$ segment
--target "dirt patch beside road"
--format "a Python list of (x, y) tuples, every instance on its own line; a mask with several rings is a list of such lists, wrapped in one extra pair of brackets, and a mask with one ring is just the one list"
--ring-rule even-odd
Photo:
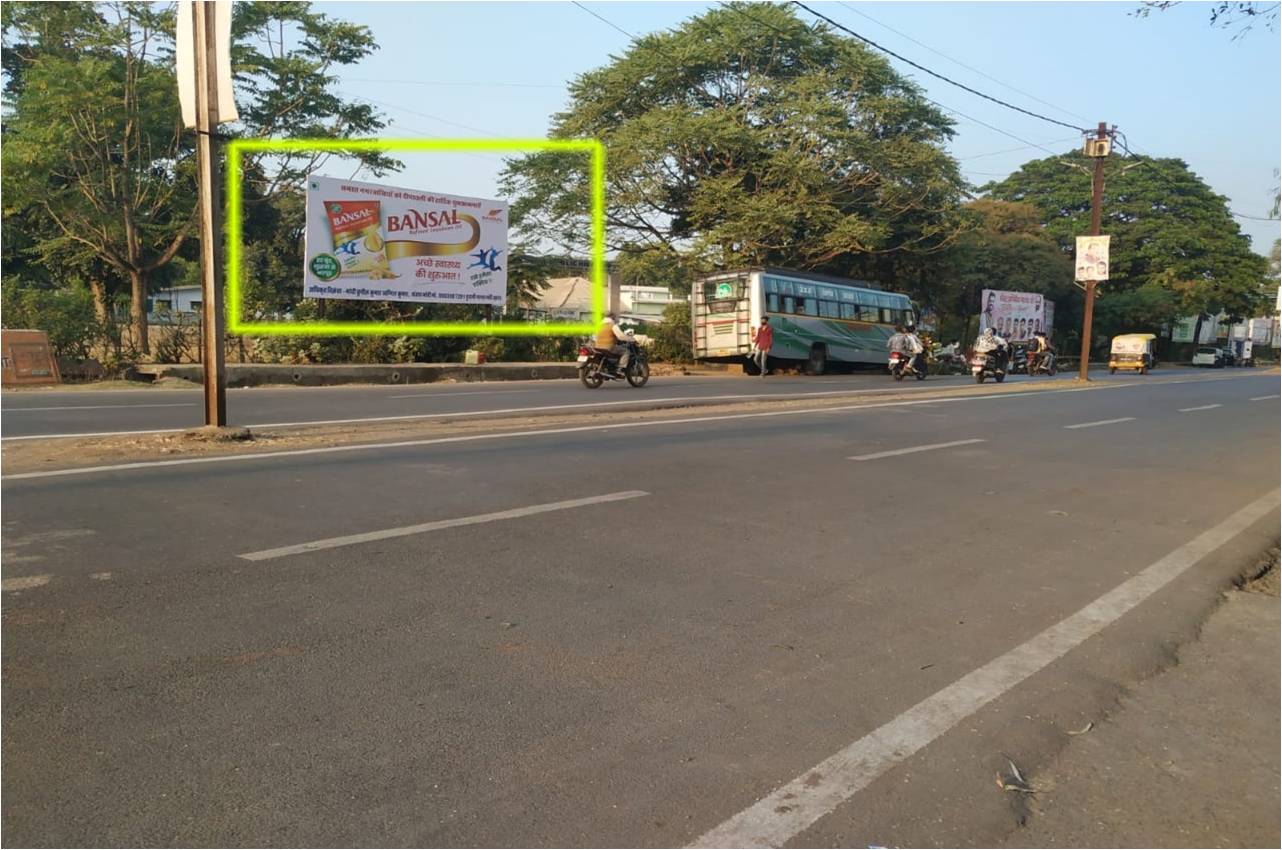
[(1278, 549), (1274, 547), (1247, 576), (1257, 576), (1225, 594), (1224, 601), (1205, 622), (1196, 641), (1180, 648), (1176, 665), (1130, 689), (1110, 716), (1075, 733), (1074, 741), (1034, 780), (1027, 823), (1009, 836), (1006, 847), (1279, 847), (1279, 693), (1282, 658), (1279, 654)]

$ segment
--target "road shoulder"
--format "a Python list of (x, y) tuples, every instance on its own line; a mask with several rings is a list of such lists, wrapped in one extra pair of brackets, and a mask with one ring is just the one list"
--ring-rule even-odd
[(1231, 590), (1205, 623), (1197, 640), (1181, 649), (1176, 665), (1132, 688), (1109, 717), (1077, 735), (1049, 768), (1030, 780), (1033, 789), (1024, 826), (1008, 836), (1006, 847), (1117, 846), (1121, 847), (1232, 846), (1280, 846), (1279, 823), (1279, 691), (1282, 687), (1277, 550), (1272, 550), (1270, 572), (1240, 590)]

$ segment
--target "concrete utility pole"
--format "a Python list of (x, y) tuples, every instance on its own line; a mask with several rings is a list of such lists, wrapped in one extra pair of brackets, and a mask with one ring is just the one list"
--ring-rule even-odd
[(213, 139), (219, 123), (218, 108), (217, 40), (214, 3), (210, 0), (197, 0), (191, 4), (196, 93), (196, 123), (202, 283), (202, 356), (204, 383), (205, 421), (206, 426), (223, 426), (227, 425), (223, 294), (224, 270), (223, 231), (222, 226), (221, 163)]
[[(1085, 381), (1089, 380), (1088, 372), (1092, 333), (1093, 311), (1098, 280), (1086, 280), (1086, 290), (1079, 371), (1079, 380)], [(1102, 212), (1102, 196), (1104, 181), (1104, 163), (1106, 156), (1096, 155), (1094, 164), (1092, 194), (1092, 210), (1090, 236), (1100, 236)], [(1104, 139), (1109, 137), (1107, 124), (1101, 121), (1098, 126), (1096, 139)]]

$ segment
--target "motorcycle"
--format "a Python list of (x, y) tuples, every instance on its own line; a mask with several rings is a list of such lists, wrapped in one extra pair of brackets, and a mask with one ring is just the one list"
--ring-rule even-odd
[(918, 381), (925, 380), (926, 376), (925, 370), (913, 364), (913, 356), (898, 352), (891, 352), (889, 357), (888, 368), (895, 381), (902, 381), (906, 372), (911, 372)]
[(931, 354), (931, 362), (935, 365), (937, 373), (947, 375), (959, 375), (966, 374), (969, 370), (969, 363), (963, 354), (951, 350), (947, 352), (937, 347)]
[(629, 365), (623, 374), (619, 373), (618, 366), (619, 358), (608, 351), (586, 345), (580, 347), (577, 359), (578, 377), (585, 387), (592, 389), (598, 388), (606, 381), (625, 379), (632, 387), (639, 388), (644, 386), (648, 381), (650, 373), (646, 351), (634, 340), (629, 340), (623, 343), (629, 350)]
[(1006, 370), (998, 351), (989, 352), (975, 352), (971, 359), (971, 370), (976, 382), (982, 384), (989, 376), (999, 383), (1003, 382), (1006, 376)]
[(1057, 369), (1054, 353), (1048, 351), (1040, 355), (1036, 352), (1029, 350), (1027, 357), (1027, 373), (1030, 377), (1042, 374), (1053, 376), (1057, 373)]
[(1011, 345), (1009, 362), (1007, 365), (1007, 372), (1010, 374), (1021, 374), (1027, 372), (1027, 367), (1030, 362), (1028, 355), (1029, 349), (1027, 345), (1021, 342), (1016, 342)]

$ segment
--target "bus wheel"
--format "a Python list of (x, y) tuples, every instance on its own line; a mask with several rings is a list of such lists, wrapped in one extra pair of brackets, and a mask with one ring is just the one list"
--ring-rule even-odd
[(806, 374), (815, 376), (824, 374), (827, 365), (826, 348), (821, 344), (815, 343), (811, 348), (805, 367)]

